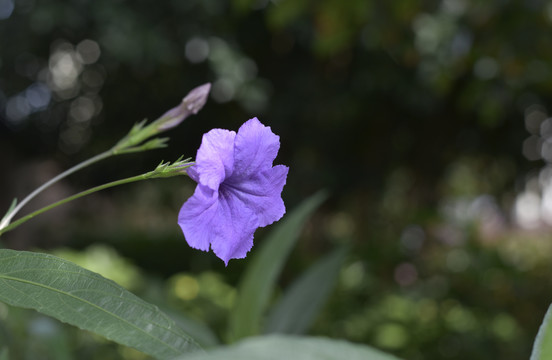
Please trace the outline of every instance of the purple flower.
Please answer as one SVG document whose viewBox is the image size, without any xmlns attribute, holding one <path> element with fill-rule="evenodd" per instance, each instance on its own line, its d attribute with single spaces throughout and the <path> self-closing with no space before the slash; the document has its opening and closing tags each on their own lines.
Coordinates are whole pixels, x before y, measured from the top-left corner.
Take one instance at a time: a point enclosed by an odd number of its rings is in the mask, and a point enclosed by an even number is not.
<svg viewBox="0 0 552 360">
<path fill-rule="evenodd" d="M 253 245 L 253 234 L 257 228 L 266 226 L 280 219 L 286 211 L 281 195 L 288 173 L 288 167 L 281 165 L 272 166 L 279 149 L 279 137 L 254 117 L 243 124 L 237 132 L 221 129 L 213 129 L 204 135 L 193 166 L 187 169 L 189 176 L 198 183 L 194 193 L 184 204 L 180 210 L 178 222 L 189 245 L 194 248 L 206 251 L 211 247 L 215 254 L 227 264 L 231 258 L 244 258 Z"/>
</svg>

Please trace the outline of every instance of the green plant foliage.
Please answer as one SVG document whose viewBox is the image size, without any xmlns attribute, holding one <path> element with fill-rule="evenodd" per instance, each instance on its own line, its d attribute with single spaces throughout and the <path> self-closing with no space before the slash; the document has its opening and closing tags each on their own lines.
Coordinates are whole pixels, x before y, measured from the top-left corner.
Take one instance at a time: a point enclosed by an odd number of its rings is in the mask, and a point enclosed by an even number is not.
<svg viewBox="0 0 552 360">
<path fill-rule="evenodd" d="M 392 360 L 397 358 L 364 345 L 354 344 L 340 340 L 333 340 L 325 338 L 309 337 L 296 337 L 280 335 L 271 335 L 247 339 L 235 345 L 220 348 L 210 352 L 183 357 L 179 357 L 178 360 L 213 360 L 217 359 L 232 360 L 276 360 L 287 359 L 318 360 L 322 359 L 329 360 Z"/>
<path fill-rule="evenodd" d="M 547 360 L 552 359 L 552 304 L 548 309 L 544 318 L 541 326 L 536 337 L 530 360 Z"/>
<path fill-rule="evenodd" d="M 236 340 L 241 338 L 259 334 L 261 318 L 271 295 L 278 275 L 282 268 L 288 255 L 296 241 L 305 222 L 323 201 L 326 197 L 325 193 L 319 192 L 306 200 L 280 223 L 276 226 L 264 241 L 264 246 L 252 257 L 239 285 L 235 308 L 231 312 L 229 327 L 229 336 L 231 340 Z"/>
<path fill-rule="evenodd" d="M 213 331 L 205 324 L 192 318 L 187 316 L 181 312 L 177 312 L 169 310 L 164 311 L 173 318 L 180 328 L 182 328 L 188 334 L 193 337 L 193 339 L 203 347 L 212 347 L 220 344 L 219 340 Z"/>
<path fill-rule="evenodd" d="M 51 255 L 2 249 L 0 253 L 0 300 L 12 306 L 31 308 L 85 330 L 91 331 L 118 343 L 129 346 L 161 359 L 169 359 L 179 355 L 200 349 L 196 343 L 168 317 L 156 307 L 142 300 L 110 280 L 67 261 Z"/>
<path fill-rule="evenodd" d="M 160 160 L 195 155 L 202 134 L 212 128 L 236 128 L 248 117 L 257 116 L 281 136 L 282 147 L 277 162 L 291 166 L 284 201 L 297 204 L 302 194 L 329 188 L 333 199 L 311 220 L 314 225 L 295 248 L 293 269 L 308 269 L 306 260 L 328 244 L 350 244 L 351 254 L 336 288 L 311 329 L 312 333 L 375 346 L 410 360 L 441 359 L 528 359 L 539 327 L 551 301 L 549 288 L 543 285 L 552 273 L 552 247 L 549 212 L 552 108 L 552 3 L 548 1 L 295 0 L 169 1 L 133 1 L 132 6 L 120 1 L 6 1 L 0 28 L 2 51 L 0 58 L 0 169 L 0 218 L 6 212 L 14 196 L 19 197 L 57 169 L 69 168 L 73 161 L 113 145 L 137 120 L 162 114 L 167 104 L 176 104 L 191 87 L 212 80 L 214 93 L 202 113 L 171 132 L 173 145 L 126 161 L 109 163 L 64 182 L 44 200 L 149 168 Z M 164 302 L 141 293 L 155 282 L 184 272 L 197 279 L 201 287 L 196 298 L 175 300 L 171 307 L 211 326 L 219 338 L 227 335 L 227 315 L 237 299 L 228 291 L 203 293 L 199 274 L 218 272 L 228 286 L 235 284 L 265 241 L 260 237 L 250 256 L 225 269 L 212 254 L 190 250 L 175 222 L 176 213 L 196 184 L 176 177 L 101 194 L 32 221 L 25 229 L 0 236 L 1 247 L 24 249 L 86 248 L 92 243 L 104 243 L 116 249 L 140 270 L 139 296 L 161 306 Z M 15 308 L 4 313 L 0 304 L 0 341 L 10 339 L 9 358 L 47 358 L 49 353 L 30 346 L 29 316 L 17 316 Z M 119 359 L 115 344 L 77 341 L 88 332 L 67 330 L 75 360 Z M 522 213 L 541 220 L 520 228 L 514 209 L 524 204 Z M 267 311 L 246 308 L 253 300 L 247 299 L 242 308 L 263 325 Z"/>
<path fill-rule="evenodd" d="M 345 249 L 338 249 L 318 262 L 294 282 L 277 305 L 274 308 L 269 315 L 265 329 L 265 333 L 278 333 L 301 334 L 308 330 L 322 306 L 326 301 L 334 286 L 341 267 L 345 259 L 346 252 Z"/>
</svg>

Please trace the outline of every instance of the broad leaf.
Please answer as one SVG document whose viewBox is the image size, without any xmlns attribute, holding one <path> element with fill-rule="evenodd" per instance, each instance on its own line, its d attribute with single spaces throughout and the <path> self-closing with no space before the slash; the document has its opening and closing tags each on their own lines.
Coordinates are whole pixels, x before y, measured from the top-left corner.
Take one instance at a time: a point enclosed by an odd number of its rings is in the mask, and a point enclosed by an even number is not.
<svg viewBox="0 0 552 360">
<path fill-rule="evenodd" d="M 315 264 L 304 274 L 293 283 L 287 292 L 271 312 L 265 327 L 265 333 L 277 333 L 300 334 L 304 333 L 309 328 L 334 286 L 346 253 L 345 249 L 338 249 Z"/>
<path fill-rule="evenodd" d="M 535 340 L 530 360 L 547 360 L 552 359 L 552 305 L 550 305 L 546 313 Z"/>
<path fill-rule="evenodd" d="M 142 300 L 110 280 L 70 262 L 51 255 L 29 252 L 0 249 L 0 300 L 13 306 L 33 309 L 85 330 L 91 331 L 118 343 L 129 346 L 161 359 L 169 359 L 199 349 L 197 344 L 167 316 L 156 307 Z"/>
<path fill-rule="evenodd" d="M 304 224 L 309 217 L 318 207 L 326 197 L 325 193 L 317 193 L 305 201 L 276 225 L 267 238 L 263 240 L 263 245 L 252 257 L 239 285 L 235 308 L 231 312 L 229 323 L 229 340 L 235 340 L 245 337 L 259 334 L 261 318 L 273 291 L 276 280 L 291 250 L 297 239 Z"/>
<path fill-rule="evenodd" d="M 236 344 L 229 346 L 215 349 L 205 353 L 199 354 L 199 353 L 184 357 L 179 357 L 178 360 L 280 360 L 284 359 L 289 360 L 358 360 L 398 360 L 398 358 L 365 345 L 355 344 L 341 340 L 334 340 L 326 338 L 314 337 L 296 337 L 280 335 L 272 335 L 247 339 Z"/>
<path fill-rule="evenodd" d="M 182 329 L 190 336 L 201 346 L 205 348 L 213 347 L 219 345 L 220 341 L 214 332 L 204 323 L 187 316 L 187 315 L 180 312 L 176 312 L 171 310 L 164 309 L 166 314 L 168 314 L 177 324 Z"/>
</svg>

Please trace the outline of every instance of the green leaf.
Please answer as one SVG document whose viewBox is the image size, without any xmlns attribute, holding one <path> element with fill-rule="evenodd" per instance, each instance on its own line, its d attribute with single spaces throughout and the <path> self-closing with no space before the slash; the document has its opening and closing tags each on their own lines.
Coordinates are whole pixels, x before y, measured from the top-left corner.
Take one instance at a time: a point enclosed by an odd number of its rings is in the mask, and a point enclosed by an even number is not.
<svg viewBox="0 0 552 360">
<path fill-rule="evenodd" d="M 300 334 L 304 333 L 310 326 L 314 320 L 320 309 L 327 299 L 334 286 L 342 264 L 345 258 L 346 253 L 346 249 L 338 249 L 321 260 L 314 265 L 305 273 L 293 283 L 278 304 L 274 307 L 269 316 L 265 329 L 265 333 L 277 333 Z"/>
<path fill-rule="evenodd" d="M 182 313 L 169 310 L 165 310 L 166 313 L 172 317 L 179 326 L 181 328 L 195 340 L 200 346 L 205 347 L 213 347 L 220 344 L 220 342 L 215 333 L 204 323 L 187 316 Z"/>
<path fill-rule="evenodd" d="M 9 353 L 7 348 L 4 348 L 0 350 L 0 360 L 9 360 Z"/>
<path fill-rule="evenodd" d="M 174 360 L 280 360 L 284 359 L 319 360 L 397 360 L 398 358 L 365 345 L 355 344 L 341 340 L 334 340 L 326 338 L 314 337 L 298 337 L 279 335 L 266 336 L 251 338 L 230 346 L 215 349 L 206 353 L 199 354 L 192 354 L 191 356 L 181 357 Z"/>
<path fill-rule="evenodd" d="M 118 343 L 135 348 L 160 359 L 169 359 L 201 348 L 167 316 L 156 307 L 142 300 L 110 280 L 70 262 L 51 255 L 29 252 L 0 249 L 0 300 L 12 306 L 34 309 L 59 320 L 100 335 Z"/>
<path fill-rule="evenodd" d="M 322 191 L 306 200 L 297 208 L 288 215 L 278 224 L 274 228 L 264 242 L 263 246 L 254 255 L 246 270 L 238 287 L 238 295 L 229 320 L 229 337 L 231 341 L 245 337 L 259 334 L 261 318 L 273 291 L 275 283 L 288 255 L 296 241 L 305 222 L 324 200 L 327 196 Z"/>
<path fill-rule="evenodd" d="M 535 340 L 530 360 L 547 360 L 552 359 L 552 305 L 550 305 L 546 313 Z"/>
</svg>

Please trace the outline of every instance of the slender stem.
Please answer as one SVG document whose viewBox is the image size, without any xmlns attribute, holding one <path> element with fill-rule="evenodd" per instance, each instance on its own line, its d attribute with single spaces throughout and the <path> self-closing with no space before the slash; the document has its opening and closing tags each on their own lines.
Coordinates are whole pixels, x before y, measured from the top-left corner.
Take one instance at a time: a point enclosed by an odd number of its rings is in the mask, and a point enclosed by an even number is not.
<svg viewBox="0 0 552 360">
<path fill-rule="evenodd" d="M 81 169 L 99 161 L 107 158 L 115 154 L 114 149 L 110 149 L 76 165 L 53 178 L 42 185 L 36 189 L 25 198 L 11 211 L 9 215 L 5 217 L 0 225 L 0 234 L 4 231 L 6 227 L 10 222 L 13 217 L 31 200 L 37 195 L 61 179 Z"/>
<path fill-rule="evenodd" d="M 138 181 L 145 180 L 151 177 L 151 176 L 155 171 L 115 181 L 92 188 L 81 192 L 44 207 L 25 216 L 15 221 L 9 225 L 4 228 L 0 229 L 0 235 L 13 229 L 36 216 L 58 206 L 87 195 L 98 191 L 116 186 Z"/>
</svg>

